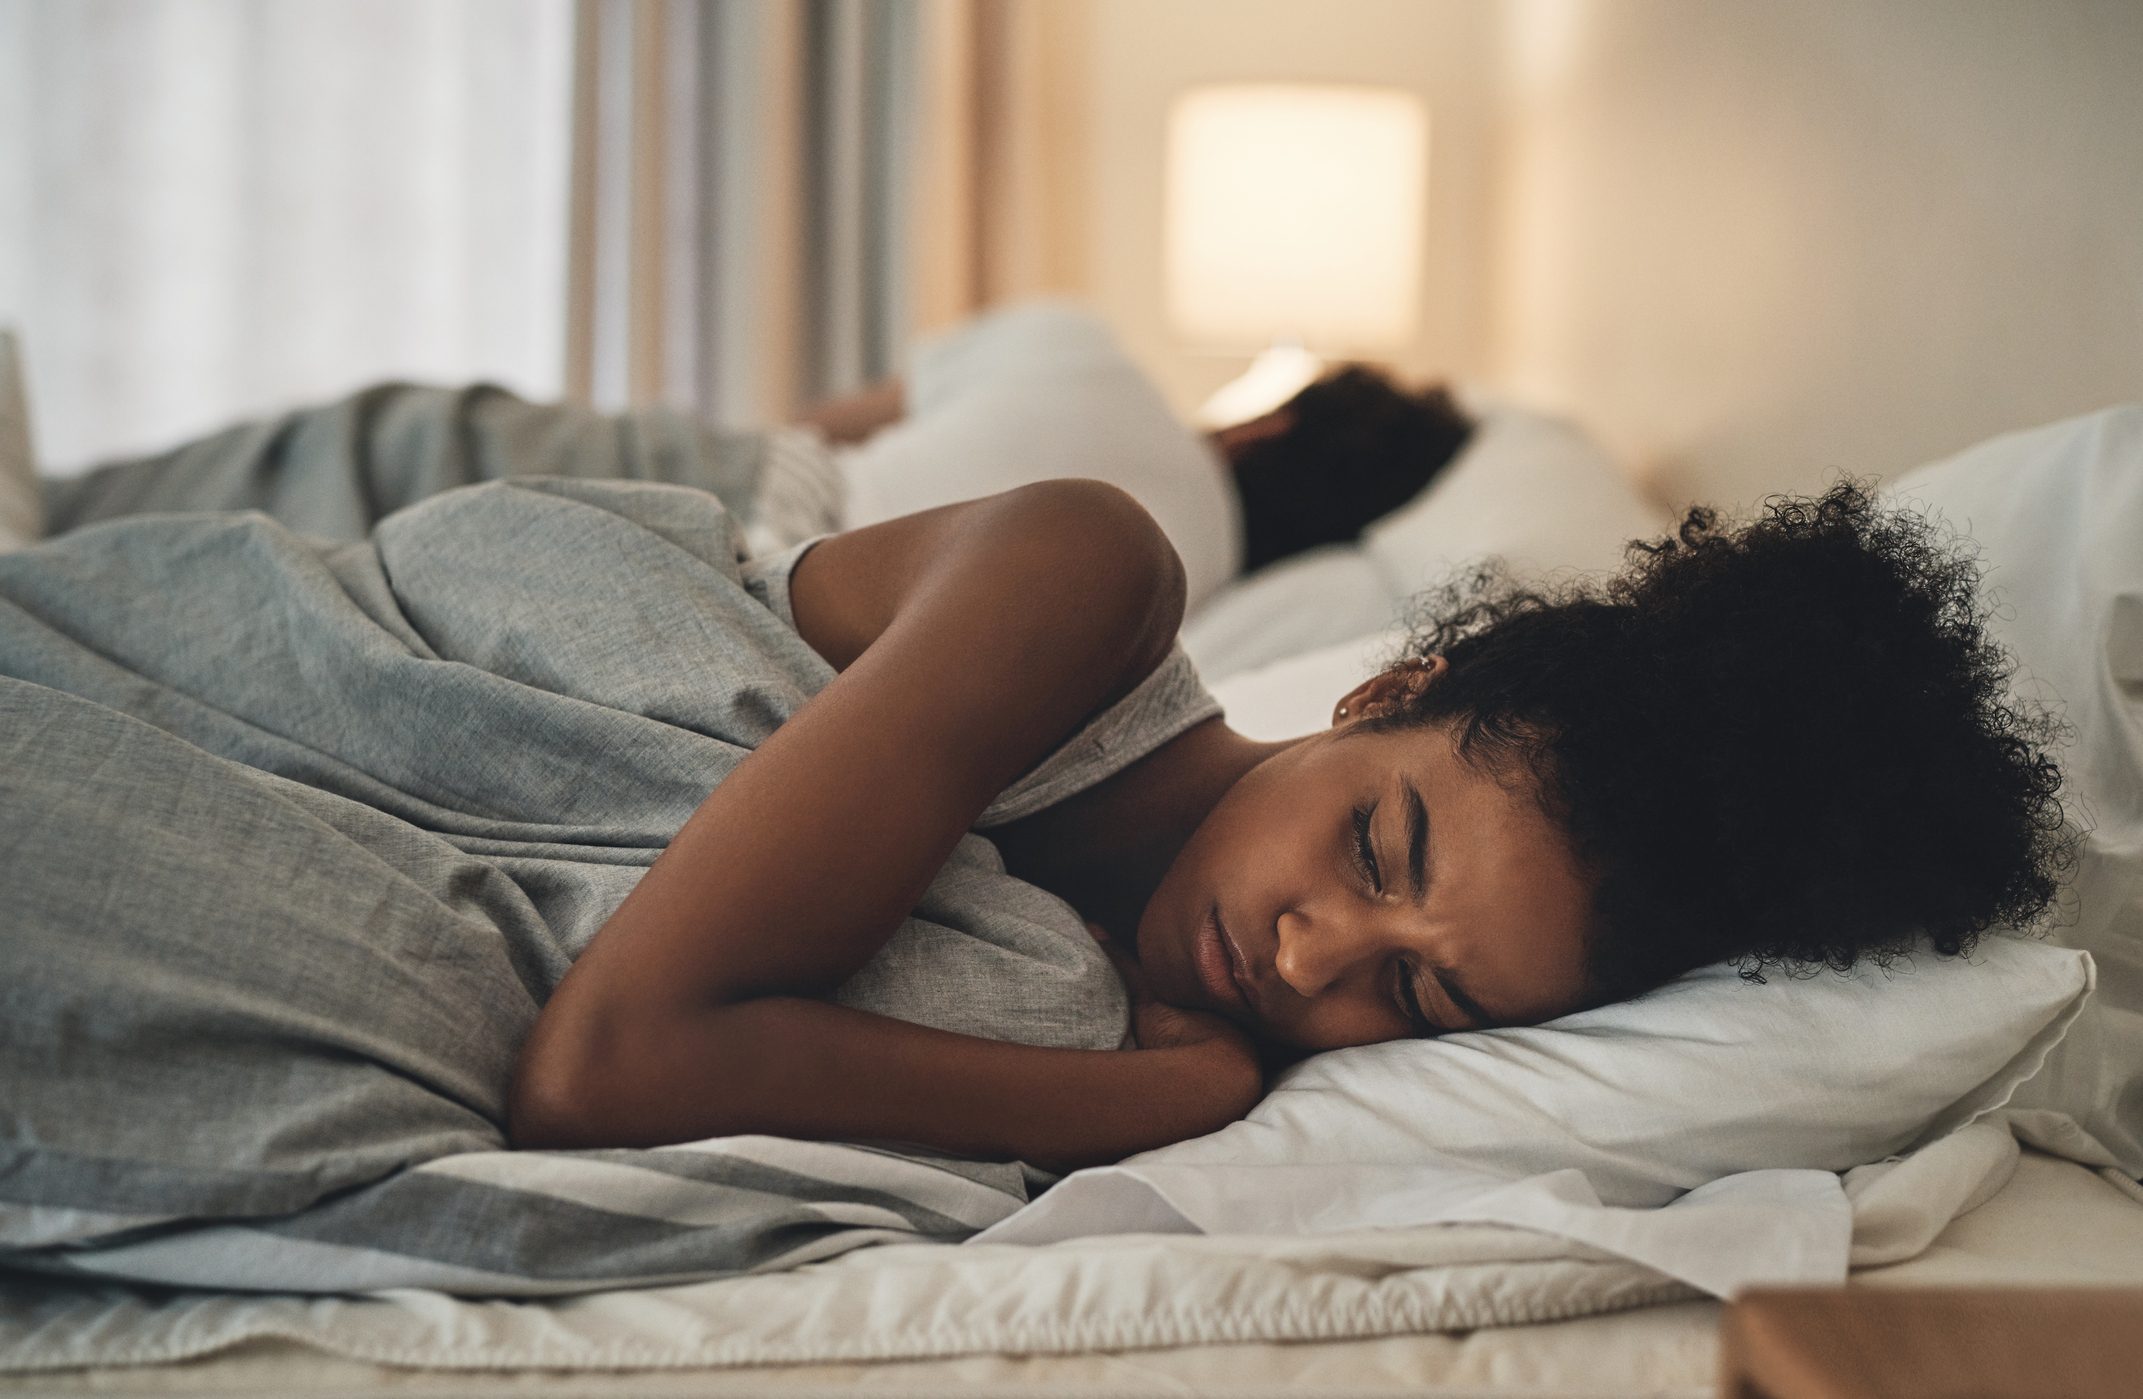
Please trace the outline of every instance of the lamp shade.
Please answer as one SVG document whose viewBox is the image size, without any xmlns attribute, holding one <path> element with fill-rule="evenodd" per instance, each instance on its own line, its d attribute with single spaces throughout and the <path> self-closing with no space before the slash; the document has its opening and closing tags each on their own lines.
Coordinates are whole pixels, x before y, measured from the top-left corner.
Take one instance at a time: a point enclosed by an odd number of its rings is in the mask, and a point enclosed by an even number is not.
<svg viewBox="0 0 2143 1399">
<path fill-rule="evenodd" d="M 1411 340 L 1416 324 L 1427 173 L 1428 116 L 1419 98 L 1402 90 L 1349 86 L 1246 84 L 1194 88 L 1175 101 L 1169 120 L 1166 205 L 1166 305 L 1175 330 L 1194 342 L 1245 349 L 1290 339 L 1320 349 L 1393 349 Z"/>
</svg>

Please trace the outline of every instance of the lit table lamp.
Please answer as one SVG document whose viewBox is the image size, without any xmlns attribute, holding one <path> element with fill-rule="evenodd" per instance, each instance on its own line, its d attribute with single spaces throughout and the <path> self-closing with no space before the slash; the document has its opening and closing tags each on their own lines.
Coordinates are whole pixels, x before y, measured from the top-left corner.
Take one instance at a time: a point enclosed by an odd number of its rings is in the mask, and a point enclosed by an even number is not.
<svg viewBox="0 0 2143 1399">
<path fill-rule="evenodd" d="M 1371 87 L 1245 83 L 1192 89 L 1175 102 L 1169 118 L 1165 228 L 1166 306 L 1172 327 L 1187 340 L 1219 350 L 1262 351 L 1246 373 L 1217 392 L 1198 412 L 1203 425 L 1217 427 L 1243 421 L 1279 406 L 1322 372 L 1318 351 L 1355 354 L 1400 348 L 1416 331 L 1427 169 L 1428 121 L 1425 106 L 1411 92 Z"/>
</svg>

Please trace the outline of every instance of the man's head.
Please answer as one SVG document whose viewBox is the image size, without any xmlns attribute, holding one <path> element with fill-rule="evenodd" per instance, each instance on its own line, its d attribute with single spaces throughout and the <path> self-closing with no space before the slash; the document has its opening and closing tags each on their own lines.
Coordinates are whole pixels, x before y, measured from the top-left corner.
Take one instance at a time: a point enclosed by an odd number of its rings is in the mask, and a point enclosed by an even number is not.
<svg viewBox="0 0 2143 1399">
<path fill-rule="evenodd" d="M 2048 721 L 2009 696 L 2007 658 L 1985 638 L 1975 569 L 1916 516 L 1882 511 L 1849 483 L 1816 498 L 1778 499 L 1749 527 L 1722 530 L 1707 511 L 1692 511 L 1674 538 L 1633 549 L 1633 565 L 1609 582 L 1538 593 L 1485 574 L 1432 596 L 1406 659 L 1342 699 L 1333 729 L 1290 746 L 1242 779 L 1197 830 L 1140 924 L 1140 952 L 1164 993 L 1232 1015 L 1267 1041 L 1312 1049 L 1499 1023 L 1529 1023 L 1642 992 L 1696 966 L 1738 959 L 1745 970 L 1852 965 L 1927 940 L 1944 953 L 1962 951 L 1990 924 L 2028 925 L 2048 908 L 2066 852 Z M 1217 944 L 1240 994 L 1212 975 Z"/>
<path fill-rule="evenodd" d="M 1214 434 L 1215 442 L 1229 461 L 1243 509 L 1246 573 L 1319 545 L 1353 541 L 1369 524 L 1415 497 L 1466 443 L 1473 425 L 1441 387 L 1408 393 L 1376 370 L 1351 364 L 1311 384 L 1275 412 Z"/>
</svg>

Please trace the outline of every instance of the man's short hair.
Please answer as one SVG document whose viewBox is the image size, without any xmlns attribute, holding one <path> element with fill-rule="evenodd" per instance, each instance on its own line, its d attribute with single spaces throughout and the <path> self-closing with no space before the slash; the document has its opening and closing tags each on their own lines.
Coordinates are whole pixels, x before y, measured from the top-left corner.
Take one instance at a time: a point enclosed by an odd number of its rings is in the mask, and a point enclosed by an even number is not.
<svg viewBox="0 0 2143 1399">
<path fill-rule="evenodd" d="M 1318 545 L 1353 542 L 1368 525 L 1416 497 L 1466 444 L 1474 425 L 1442 387 L 1406 391 L 1381 372 L 1362 365 L 1347 365 L 1306 387 L 1279 411 L 1291 420 L 1284 430 L 1242 447 L 1233 464 L 1245 525 L 1245 574 Z"/>
</svg>

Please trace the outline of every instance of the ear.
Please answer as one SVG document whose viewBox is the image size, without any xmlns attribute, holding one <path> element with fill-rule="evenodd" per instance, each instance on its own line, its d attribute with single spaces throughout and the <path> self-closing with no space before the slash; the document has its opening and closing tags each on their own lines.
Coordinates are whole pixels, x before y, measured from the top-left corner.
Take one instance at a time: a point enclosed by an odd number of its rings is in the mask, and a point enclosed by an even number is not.
<svg viewBox="0 0 2143 1399">
<path fill-rule="evenodd" d="M 1409 660 L 1373 676 L 1343 696 L 1335 707 L 1333 721 L 1335 727 L 1358 719 L 1381 716 L 1413 701 L 1449 669 L 1444 656 L 1435 655 L 1424 659 Z"/>
</svg>

